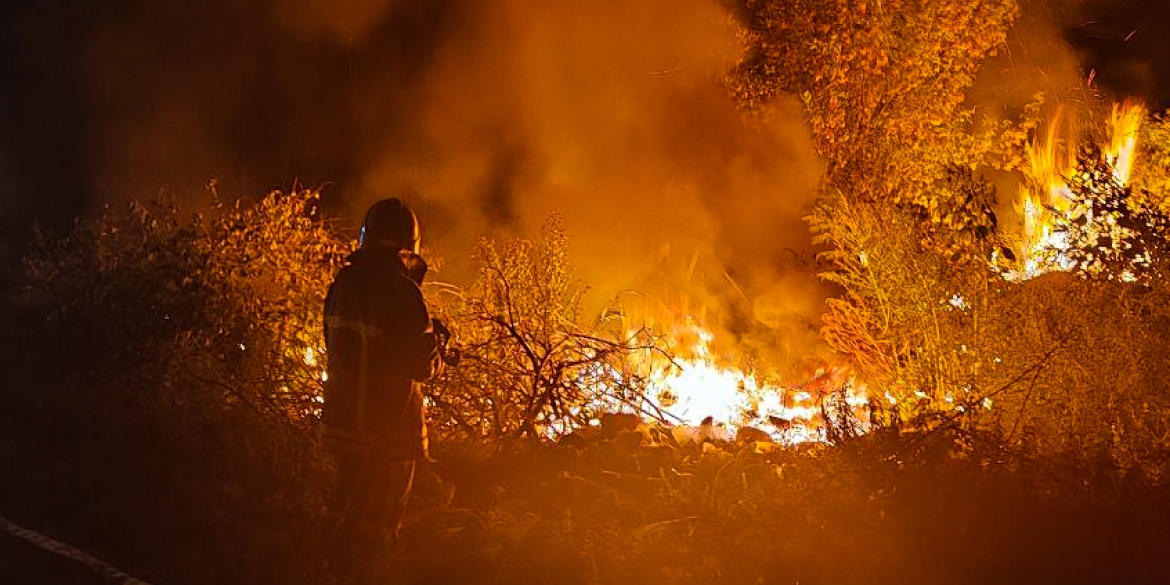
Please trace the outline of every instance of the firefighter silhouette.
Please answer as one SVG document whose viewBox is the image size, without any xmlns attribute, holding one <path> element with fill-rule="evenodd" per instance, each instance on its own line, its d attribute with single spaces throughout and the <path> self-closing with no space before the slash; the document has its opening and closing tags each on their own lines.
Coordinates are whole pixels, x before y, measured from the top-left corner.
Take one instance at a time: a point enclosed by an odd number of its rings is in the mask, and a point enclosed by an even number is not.
<svg viewBox="0 0 1170 585">
<path fill-rule="evenodd" d="M 380 200 L 368 210 L 361 230 L 360 245 L 334 279 L 327 296 L 324 313 L 327 369 L 322 415 L 325 431 L 325 444 L 337 467 L 337 503 L 340 516 L 326 549 L 329 564 L 341 572 L 370 561 L 375 555 L 396 545 L 402 514 L 409 496 L 417 462 L 428 458 L 428 442 L 421 382 L 435 375 L 440 366 L 440 350 L 420 288 L 427 266 L 419 254 L 419 225 L 413 212 L 398 198 Z"/>
</svg>

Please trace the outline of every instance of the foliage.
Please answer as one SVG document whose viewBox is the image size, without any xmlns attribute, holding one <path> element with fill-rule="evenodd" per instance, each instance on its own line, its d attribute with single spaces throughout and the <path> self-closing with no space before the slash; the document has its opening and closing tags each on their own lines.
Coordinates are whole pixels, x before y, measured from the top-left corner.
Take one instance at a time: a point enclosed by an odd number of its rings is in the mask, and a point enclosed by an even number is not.
<svg viewBox="0 0 1170 585">
<path fill-rule="evenodd" d="M 421 469 L 404 532 L 405 550 L 387 555 L 386 582 L 544 583 L 552 575 L 566 583 L 729 582 L 981 583 L 1007 581 L 1158 582 L 1169 556 L 1160 535 L 1166 520 L 1165 470 L 1170 406 L 1165 389 L 1170 298 L 1165 288 L 1057 275 L 1023 283 L 1000 282 L 983 260 L 996 243 L 978 221 L 929 231 L 921 216 L 845 199 L 821 202 L 813 220 L 837 222 L 826 263 L 866 313 L 862 332 L 881 342 L 857 355 L 932 393 L 973 381 L 972 401 L 990 395 L 996 404 L 980 422 L 994 422 L 1003 435 L 940 418 L 925 431 L 883 429 L 830 446 L 782 448 L 705 442 L 678 444 L 646 427 L 612 433 L 574 433 L 575 441 L 517 441 L 485 458 L 463 444 L 438 442 L 434 467 Z M 260 285 L 281 261 L 261 258 L 277 251 L 299 259 L 298 235 L 279 231 L 280 217 L 301 217 L 303 199 L 286 195 L 265 206 L 224 210 L 224 219 L 183 223 L 172 209 L 116 218 L 32 259 L 24 302 L 33 338 L 3 369 L 14 399 L 0 415 L 0 463 L 23 480 L 0 486 L 5 501 L 67 515 L 53 532 L 155 583 L 315 583 L 327 470 L 304 433 L 299 407 L 261 398 L 288 378 L 228 377 L 251 402 L 168 360 L 199 354 L 207 365 L 221 363 L 212 349 L 283 332 L 280 327 L 223 328 L 233 336 L 203 345 L 190 342 L 225 335 L 194 325 L 235 298 L 246 308 L 274 289 Z M 467 356 L 444 386 L 434 388 L 436 427 L 454 436 L 462 426 L 450 416 L 467 405 L 482 408 L 475 436 L 505 437 L 526 432 L 515 419 L 493 428 L 489 413 L 524 418 L 527 406 L 548 400 L 527 431 L 544 439 L 554 400 L 589 411 L 591 394 L 631 377 L 601 383 L 573 359 L 595 356 L 594 366 L 627 372 L 634 342 L 616 316 L 584 327 L 578 310 L 583 287 L 572 280 L 563 234 L 553 223 L 542 240 L 481 244 L 481 280 L 465 292 L 436 286 L 428 291 L 457 331 Z M 333 269 L 309 261 L 284 285 L 314 304 Z M 967 190 L 970 210 L 984 209 L 986 193 L 958 174 L 948 188 Z M 217 232 L 216 245 L 257 252 L 238 255 L 188 243 Z M 911 351 L 923 338 L 936 345 L 928 355 Z M 239 297 L 208 290 L 214 285 L 239 287 Z M 180 274 L 224 274 L 185 283 Z M 289 220 L 295 231 L 328 226 Z M 348 248 L 322 233 L 338 256 Z M 547 361 L 526 362 L 525 345 Z M 213 257 L 225 270 L 205 273 Z M 886 416 L 914 418 L 914 408 Z"/>
<path fill-rule="evenodd" d="M 645 330 L 627 331 L 617 316 L 620 310 L 616 305 L 597 321 L 588 321 L 581 316 L 581 304 L 586 288 L 574 280 L 567 257 L 567 239 L 556 216 L 547 221 L 539 241 L 517 239 L 501 244 L 485 238 L 474 253 L 479 266 L 479 278 L 466 292 L 452 287 L 430 287 L 440 313 L 446 315 L 463 348 L 463 361 L 430 385 L 429 397 L 439 432 L 476 438 L 560 435 L 595 422 L 604 411 L 643 409 L 646 384 L 631 361 L 635 356 L 658 352 L 655 339 Z"/>
<path fill-rule="evenodd" d="M 1170 214 L 1170 169 L 1170 117 L 1165 112 L 1153 116 L 1143 124 L 1137 140 L 1138 146 L 1131 183 L 1133 188 L 1132 196 L 1144 205 Z"/>
<path fill-rule="evenodd" d="M 1006 282 L 985 262 L 991 251 L 1005 251 L 992 224 L 974 224 L 969 233 L 926 230 L 929 223 L 875 204 L 823 199 L 809 221 L 830 249 L 821 255 L 828 269 L 822 276 L 842 287 L 845 296 L 828 301 L 823 335 L 872 385 L 874 418 L 880 425 L 910 422 L 930 428 L 955 424 L 1000 429 L 1008 440 L 1080 461 L 1104 460 L 1125 470 L 1137 470 L 1160 483 L 1167 476 L 1170 405 L 1165 403 L 1166 292 L 1160 274 L 1165 238 L 1160 213 L 1133 204 L 1129 189 L 1115 183 L 1112 168 L 1094 152 L 1085 153 L 1078 175 L 1069 180 L 1074 212 L 1057 220 L 1056 229 L 1068 236 L 1059 253 L 1085 279 L 1069 274 L 1052 274 L 1024 282 Z M 964 214 L 978 218 L 984 205 L 977 187 Z M 1095 222 L 1109 226 L 1115 239 L 1105 243 Z"/>
<path fill-rule="evenodd" d="M 211 216 L 196 215 L 185 221 L 176 205 L 131 203 L 127 214 L 106 213 L 93 220 L 80 221 L 71 236 L 58 244 L 46 243 L 26 261 L 28 277 L 22 296 L 31 307 L 45 309 L 56 323 L 93 329 L 83 340 L 110 351 L 92 352 L 93 357 L 114 361 L 109 370 L 139 374 L 145 362 L 159 378 L 195 379 L 219 390 L 230 403 L 238 401 L 266 414 L 304 421 L 320 391 L 323 366 L 322 309 L 325 292 L 334 272 L 350 249 L 317 216 L 318 195 L 311 192 L 273 193 L 255 203 L 227 206 L 217 201 L 209 209 Z"/>
<path fill-rule="evenodd" d="M 1103 453 L 1119 464 L 1157 474 L 1163 468 L 1159 386 L 1119 355 L 1157 362 L 1158 286 L 1124 293 L 1131 305 L 1110 305 L 1100 283 L 1078 283 L 1057 295 L 1043 282 L 1007 283 L 989 265 L 995 257 L 1012 258 L 997 222 L 993 189 L 979 174 L 986 169 L 1019 169 L 1028 137 L 1038 126 L 1042 95 L 1015 121 L 977 121 L 962 102 L 984 58 L 1000 48 L 1016 11 L 1015 3 L 926 0 L 855 4 L 746 0 L 738 5 L 747 53 L 727 82 L 747 110 L 767 115 L 768 105 L 784 92 L 801 98 L 817 151 L 828 162 L 822 197 L 807 220 L 823 252 L 821 277 L 840 287 L 840 296 L 827 302 L 822 335 L 869 382 L 873 415 L 878 424 L 934 427 L 954 425 L 1002 428 L 1011 440 L 1087 459 Z M 1159 262 L 1162 216 L 1134 203 L 1157 198 L 1160 191 L 1127 190 L 1109 182 L 1110 172 L 1090 156 L 1070 186 L 1082 201 L 1081 225 L 1104 219 L 1124 230 L 1126 236 L 1105 241 L 1071 223 L 1067 226 L 1076 262 L 1100 264 L 1098 271 L 1133 272 L 1132 261 Z M 1135 175 L 1138 185 L 1160 181 L 1163 123 L 1150 125 Z M 1128 350 L 1107 356 L 1098 353 L 1105 338 Z M 1117 254 L 1101 256 L 1102 245 Z M 1101 385 L 1119 388 L 1102 393 Z"/>
<path fill-rule="evenodd" d="M 977 222 L 957 231 L 927 230 L 929 224 L 910 214 L 876 204 L 848 202 L 844 197 L 822 200 L 809 220 L 829 249 L 820 256 L 827 269 L 822 277 L 842 287 L 843 297 L 828 301 L 822 332 L 828 342 L 854 365 L 870 385 L 874 421 L 884 425 L 908 423 L 929 428 L 959 424 L 969 427 L 1001 429 L 1008 440 L 1081 461 L 1103 458 L 1127 470 L 1139 469 L 1152 478 L 1166 478 L 1169 415 L 1162 364 L 1166 363 L 1166 291 L 1159 273 L 1164 241 L 1156 212 L 1132 208 L 1127 201 L 1128 190 L 1112 181 L 1112 168 L 1091 154 L 1083 159 L 1082 174 L 1070 181 L 1072 193 L 1080 195 L 1081 216 L 1129 229 L 1108 257 L 1097 252 L 1103 243 L 1080 231 L 1060 253 L 1081 264 L 1082 279 L 1070 274 L 1052 274 L 1022 282 L 1007 282 L 986 262 L 992 251 L 1005 251 L 993 223 Z M 986 207 L 985 192 L 971 182 L 971 205 L 962 213 L 976 219 Z M 1057 229 L 1083 230 L 1085 222 L 1070 221 Z M 1133 262 L 1134 254 L 1149 259 L 1139 268 Z M 1123 271 L 1140 283 L 1120 282 Z"/>
<path fill-rule="evenodd" d="M 552 575 L 564 583 L 940 583 L 1038 582 L 1050 579 L 1079 583 L 1156 582 L 1167 544 L 1155 538 L 1165 517 L 1165 496 L 1139 478 L 1105 466 L 1078 467 L 1008 448 L 994 436 L 951 429 L 918 434 L 879 433 L 842 446 L 766 451 L 715 443 L 661 444 L 641 430 L 581 443 L 527 444 L 485 459 L 449 452 L 434 469 L 421 475 L 417 505 L 404 530 L 405 550 L 394 556 L 387 573 L 392 582 L 544 583 Z"/>
<path fill-rule="evenodd" d="M 1106 461 L 1123 469 L 1139 471 L 1157 484 L 1170 478 L 1170 396 L 1167 352 L 1170 317 L 1170 292 L 1160 280 L 1145 285 L 1058 272 L 1007 287 L 1000 302 L 1006 318 L 993 336 L 1003 340 L 996 352 L 1007 360 L 1020 353 L 1039 366 L 1027 372 L 1013 390 L 995 395 L 995 406 L 988 414 L 997 421 L 1009 439 L 1027 444 L 1043 453 L 1054 453 L 1073 461 Z"/>
<path fill-rule="evenodd" d="M 852 200 L 908 202 L 929 207 L 929 197 L 943 195 L 927 188 L 954 165 L 977 166 L 1008 127 L 995 123 L 973 133 L 973 111 L 963 109 L 964 97 L 984 59 L 1002 46 L 1018 8 L 1013 0 L 898 0 L 890 2 L 743 0 L 738 7 L 747 54 L 727 78 L 732 93 L 750 110 L 764 110 L 782 92 L 801 98 L 817 151 L 829 165 L 825 182 L 829 192 L 840 192 Z"/>
<path fill-rule="evenodd" d="M 889 410 L 886 423 L 977 399 L 976 379 L 987 358 L 980 354 L 984 321 L 989 310 L 990 290 L 999 277 L 990 270 L 986 259 L 997 246 L 990 217 L 989 193 L 977 182 L 960 174 L 948 185 L 967 189 L 965 197 L 950 200 L 967 202 L 960 215 L 969 220 L 948 230 L 932 229 L 921 217 L 874 203 L 848 201 L 844 196 L 822 199 L 807 221 L 826 249 L 818 258 L 824 267 L 821 277 L 841 287 L 842 297 L 827 300 L 822 334 L 833 349 L 850 362 L 871 386 L 871 394 L 888 394 L 888 399 L 877 397 L 871 407 L 879 413 Z"/>
<path fill-rule="evenodd" d="M 253 203 L 212 204 L 204 213 L 185 218 L 173 203 L 132 203 L 124 214 L 111 210 L 77 223 L 72 234 L 60 241 L 45 240 L 27 260 L 18 302 L 26 338 L 4 355 L 5 385 L 13 395 L 13 407 L 3 412 L 3 443 L 25 446 L 19 450 L 0 450 L 4 468 L 24 478 L 20 491 L 4 494 L 27 510 L 56 510 L 60 537 L 103 550 L 137 551 L 127 569 L 150 580 L 175 583 L 242 582 L 288 583 L 316 566 L 312 553 L 330 482 L 311 430 L 313 399 L 320 390 L 320 365 L 313 361 L 321 345 L 321 309 L 327 284 L 349 248 L 319 217 L 315 192 L 274 193 Z M 79 493 L 85 493 L 85 509 L 73 509 Z M 273 560 L 259 567 L 250 556 Z"/>
<path fill-rule="evenodd" d="M 990 357 L 980 352 L 992 301 L 986 293 L 996 284 L 987 260 L 1008 249 L 998 233 L 994 190 L 978 172 L 988 168 L 1011 169 L 1021 164 L 1025 137 L 1039 120 L 1040 96 L 1017 121 L 978 120 L 963 102 L 984 59 L 1002 47 L 1018 8 L 1014 1 L 912 0 L 876 3 L 745 0 L 739 11 L 748 53 L 728 78 L 730 89 L 750 111 L 763 112 L 781 92 L 800 96 L 818 153 L 828 163 L 822 197 L 807 220 L 818 244 L 827 248 L 820 256 L 822 278 L 841 287 L 841 295 L 828 301 L 821 335 L 880 391 L 872 406 L 888 422 L 977 400 Z"/>
<path fill-rule="evenodd" d="M 1053 210 L 1054 223 L 1053 230 L 1058 244 L 1050 244 L 1043 254 L 1052 264 L 1066 266 L 1080 273 L 1109 279 L 1140 280 L 1163 277 L 1152 264 L 1166 257 L 1167 237 L 1170 233 L 1170 217 L 1157 209 L 1135 202 L 1133 195 L 1134 189 L 1121 183 L 1114 175 L 1114 168 L 1098 149 L 1086 149 L 1080 155 L 1077 169 L 1069 179 L 1070 207 L 1063 213 Z"/>
<path fill-rule="evenodd" d="M 999 402 L 997 416 L 1010 423 L 1010 432 L 1046 450 L 1084 459 L 1105 458 L 1124 469 L 1138 469 L 1161 482 L 1167 477 L 1170 446 L 1170 403 L 1166 402 L 1166 327 L 1169 320 L 1165 275 L 1168 217 L 1153 205 L 1162 196 L 1118 182 L 1111 162 L 1096 148 L 1081 149 L 1076 170 L 1068 179 L 1068 210 L 1052 210 L 1054 237 L 1045 251 L 1048 265 L 1062 267 L 1066 272 L 1047 274 L 1010 288 L 1004 301 L 1015 325 L 999 334 L 1012 342 L 1003 344 L 1003 352 L 1019 352 L 1031 347 L 1055 346 L 1043 368 L 1028 380 L 1026 392 L 1005 394 Z M 1136 185 L 1154 185 L 1150 167 Z"/>
</svg>

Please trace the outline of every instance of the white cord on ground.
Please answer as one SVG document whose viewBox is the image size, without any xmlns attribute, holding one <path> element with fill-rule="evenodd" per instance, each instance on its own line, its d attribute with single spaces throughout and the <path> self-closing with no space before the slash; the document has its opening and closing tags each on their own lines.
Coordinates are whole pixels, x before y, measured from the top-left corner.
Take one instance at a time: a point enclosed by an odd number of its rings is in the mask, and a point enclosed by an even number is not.
<svg viewBox="0 0 1170 585">
<path fill-rule="evenodd" d="M 77 548 L 16 524 L 0 515 L 0 528 L 12 535 L 51 553 L 76 561 L 105 577 L 115 580 L 124 585 L 151 585 L 151 584 L 133 577 L 110 564 L 87 553 Z"/>
</svg>

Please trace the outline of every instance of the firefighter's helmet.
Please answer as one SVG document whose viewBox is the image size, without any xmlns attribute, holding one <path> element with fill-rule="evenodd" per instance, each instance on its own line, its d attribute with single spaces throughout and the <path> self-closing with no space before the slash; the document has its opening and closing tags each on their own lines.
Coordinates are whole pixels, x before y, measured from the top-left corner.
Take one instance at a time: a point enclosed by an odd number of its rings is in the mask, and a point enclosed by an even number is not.
<svg viewBox="0 0 1170 585">
<path fill-rule="evenodd" d="M 401 250 L 407 250 L 418 253 L 419 244 L 419 226 L 415 215 L 399 198 L 387 198 L 374 203 L 368 210 L 364 220 L 359 238 L 359 244 L 364 247 L 372 245 L 388 246 Z"/>
</svg>

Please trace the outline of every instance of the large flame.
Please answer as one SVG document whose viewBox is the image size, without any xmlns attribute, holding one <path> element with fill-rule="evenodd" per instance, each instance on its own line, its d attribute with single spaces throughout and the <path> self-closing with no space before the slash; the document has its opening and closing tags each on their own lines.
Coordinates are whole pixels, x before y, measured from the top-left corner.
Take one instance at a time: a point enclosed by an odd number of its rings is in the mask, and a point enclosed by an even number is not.
<svg viewBox="0 0 1170 585">
<path fill-rule="evenodd" d="M 860 414 L 867 401 L 866 388 L 843 368 L 823 367 L 802 383 L 786 385 L 763 380 L 752 374 L 719 361 L 711 350 L 714 337 L 709 330 L 690 320 L 673 328 L 672 338 L 691 340 L 676 349 L 678 356 L 670 367 L 658 369 L 651 381 L 651 391 L 658 407 L 686 428 L 707 429 L 716 438 L 731 438 L 738 428 L 751 427 L 764 431 L 780 442 L 791 443 L 825 440 L 825 397 L 842 391 L 847 408 Z M 1012 279 L 1027 279 L 1049 271 L 1071 269 L 1070 261 L 1059 253 L 1070 245 L 1055 227 L 1057 217 L 1075 212 L 1073 197 L 1067 179 L 1077 169 L 1075 128 L 1058 111 L 1044 132 L 1028 145 L 1027 185 L 1021 189 L 1019 209 L 1023 217 L 1020 267 L 1006 275 Z M 1101 148 L 1113 168 L 1114 177 L 1122 186 L 1129 182 L 1136 150 L 1138 131 L 1147 113 L 1143 104 L 1129 101 L 1114 105 L 1107 124 L 1108 138 Z"/>
<path fill-rule="evenodd" d="M 1072 195 L 1066 179 L 1076 170 L 1075 136 L 1058 111 L 1049 123 L 1045 134 L 1037 138 L 1025 148 L 1029 163 L 1025 171 L 1028 180 L 1021 190 L 1018 208 L 1023 220 L 1022 235 L 1019 253 L 1021 264 L 1019 269 L 1006 273 L 1009 278 L 1018 280 L 1031 278 L 1050 271 L 1071 269 L 1071 263 L 1060 253 L 1070 245 L 1054 227 L 1057 214 L 1069 214 L 1072 207 Z M 1127 101 L 1121 104 L 1114 104 L 1107 126 L 1109 136 L 1107 142 L 1100 147 L 1113 168 L 1114 178 L 1122 185 L 1128 184 L 1133 167 L 1138 132 L 1146 114 L 1145 106 L 1139 102 Z M 1062 140 L 1061 130 L 1067 130 L 1067 137 Z"/>
<path fill-rule="evenodd" d="M 1122 184 L 1128 184 L 1132 170 L 1137 143 L 1138 132 L 1146 115 L 1145 107 L 1141 104 L 1136 102 L 1127 102 L 1122 105 L 1114 104 L 1110 119 L 1110 126 L 1111 141 L 1108 149 L 1109 161 L 1113 166 L 1115 179 Z"/>
<path fill-rule="evenodd" d="M 678 355 L 668 367 L 657 369 L 650 382 L 650 392 L 657 407 L 679 424 L 684 434 L 694 434 L 696 438 L 732 439 L 741 428 L 750 427 L 768 434 L 776 441 L 788 444 L 827 440 L 824 414 L 847 414 L 855 417 L 864 426 L 862 407 L 867 400 L 864 386 L 844 368 L 824 366 L 800 384 L 787 385 L 766 381 L 753 374 L 719 362 L 711 349 L 715 337 L 709 330 L 692 321 L 675 327 L 673 339 L 688 340 L 688 345 L 676 348 Z M 838 407 L 826 398 L 840 391 L 849 413 L 835 412 Z"/>
</svg>

